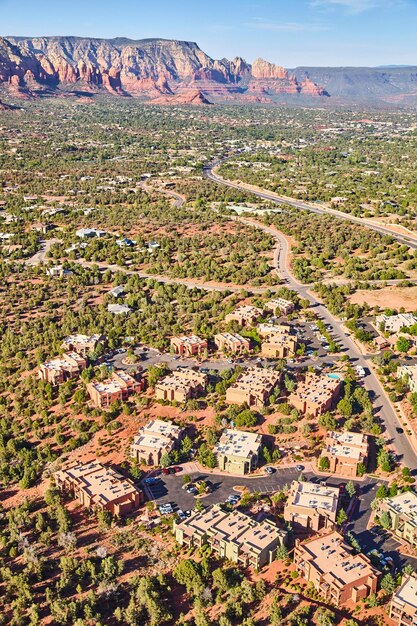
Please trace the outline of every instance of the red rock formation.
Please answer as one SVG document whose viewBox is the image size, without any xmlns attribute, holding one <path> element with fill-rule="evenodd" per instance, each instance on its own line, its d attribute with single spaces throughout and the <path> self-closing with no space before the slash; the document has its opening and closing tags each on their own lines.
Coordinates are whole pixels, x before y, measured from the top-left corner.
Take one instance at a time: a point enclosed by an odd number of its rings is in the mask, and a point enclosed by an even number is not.
<svg viewBox="0 0 417 626">
<path fill-rule="evenodd" d="M 204 95 L 201 91 L 195 90 L 189 90 L 178 94 L 174 94 L 170 96 L 162 96 L 153 100 L 152 99 L 152 104 L 184 105 L 196 105 L 194 106 L 210 105 L 212 104 Z"/>
<path fill-rule="evenodd" d="M 254 78 L 261 79 L 289 79 L 288 72 L 285 68 L 268 62 L 258 57 L 254 62 L 251 69 L 251 73 Z"/>
</svg>

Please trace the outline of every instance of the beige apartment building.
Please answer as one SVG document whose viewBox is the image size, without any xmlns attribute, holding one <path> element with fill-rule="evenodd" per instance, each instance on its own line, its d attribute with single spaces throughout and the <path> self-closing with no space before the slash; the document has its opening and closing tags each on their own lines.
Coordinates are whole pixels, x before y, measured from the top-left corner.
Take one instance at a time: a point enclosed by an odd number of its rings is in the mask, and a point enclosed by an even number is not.
<svg viewBox="0 0 417 626">
<path fill-rule="evenodd" d="M 117 370 L 112 373 L 111 378 L 101 382 L 94 381 L 87 384 L 87 391 L 92 401 L 97 407 L 104 408 L 110 407 L 114 402 L 119 401 L 123 402 L 128 400 L 130 396 L 140 391 L 144 390 L 145 385 L 143 380 L 137 380 L 122 370 Z"/>
<path fill-rule="evenodd" d="M 244 371 L 240 376 L 226 391 L 226 403 L 241 405 L 246 404 L 250 407 L 263 408 L 267 403 L 269 398 L 281 380 L 281 376 L 280 372 L 259 368 Z"/>
<path fill-rule="evenodd" d="M 207 376 L 201 372 L 190 369 L 185 369 L 181 370 L 177 370 L 164 378 L 155 385 L 155 397 L 160 400 L 183 403 L 190 399 L 195 398 L 204 393 L 207 382 Z"/>
<path fill-rule="evenodd" d="M 70 493 L 84 506 L 88 508 L 95 508 L 108 510 L 112 514 L 118 516 L 128 513 L 137 508 L 143 500 L 143 493 L 136 488 L 131 480 L 123 477 L 120 473 L 97 462 L 93 461 L 85 464 L 77 464 L 58 471 L 54 476 L 57 487 L 62 491 Z"/>
<path fill-rule="evenodd" d="M 204 545 L 209 545 L 218 556 L 240 564 L 246 567 L 250 566 L 257 570 L 270 563 L 276 558 L 277 549 L 286 542 L 287 533 L 268 520 L 258 522 L 247 515 L 236 510 L 231 512 L 225 512 L 217 505 L 200 512 L 195 511 L 190 517 L 183 521 L 175 524 L 175 534 L 177 542 L 181 545 L 198 548 Z"/>
<path fill-rule="evenodd" d="M 262 323 L 257 326 L 257 331 L 261 338 L 270 338 L 276 335 L 280 336 L 283 335 L 290 335 L 292 331 L 290 324 L 281 323 L 283 324 L 276 324 Z"/>
<path fill-rule="evenodd" d="M 356 477 L 358 474 L 358 466 L 362 463 L 366 468 L 368 457 L 369 443 L 367 434 L 348 432 L 328 432 L 325 441 L 325 446 L 321 454 L 322 457 L 327 457 L 330 465 L 329 470 L 330 472 L 341 475 L 345 477 Z"/>
<path fill-rule="evenodd" d="M 413 325 L 417 324 L 417 317 L 410 313 L 400 313 L 400 314 L 389 316 L 383 314 L 377 317 L 375 321 L 377 329 L 379 330 L 380 326 L 383 325 L 386 332 L 393 333 L 399 333 L 402 328 L 408 328 Z"/>
<path fill-rule="evenodd" d="M 294 356 L 297 349 L 297 340 L 294 336 L 288 335 L 273 335 L 269 340 L 262 342 L 261 351 L 262 355 L 267 358 L 278 359 L 282 359 Z"/>
<path fill-rule="evenodd" d="M 38 372 L 38 376 L 40 380 L 43 380 L 55 386 L 63 383 L 67 380 L 76 378 L 87 366 L 87 362 L 85 358 L 75 352 L 69 352 L 60 357 L 51 360 L 40 365 Z"/>
<path fill-rule="evenodd" d="M 256 307 L 249 305 L 238 307 L 235 311 L 225 316 L 225 322 L 227 323 L 235 321 L 242 327 L 250 327 L 254 325 L 262 315 L 263 311 Z"/>
<path fill-rule="evenodd" d="M 240 334 L 220 333 L 214 336 L 214 342 L 217 349 L 218 350 L 225 353 L 238 354 L 248 353 L 250 350 L 250 339 L 243 337 Z"/>
<path fill-rule="evenodd" d="M 90 336 L 81 334 L 75 334 L 67 337 L 63 342 L 62 347 L 66 350 L 73 351 L 85 356 L 87 353 L 95 351 L 99 343 L 106 343 L 106 340 L 104 336 L 96 334 Z"/>
<path fill-rule="evenodd" d="M 275 315 L 279 312 L 284 315 L 288 315 L 294 311 L 294 303 L 290 301 L 283 298 L 275 298 L 266 303 L 264 307 L 265 310 L 270 311 Z"/>
<path fill-rule="evenodd" d="M 156 419 L 149 422 L 147 425 L 140 429 L 130 448 L 131 456 L 140 463 L 156 466 L 160 464 L 161 459 L 164 454 L 170 454 L 177 446 L 181 440 L 184 433 L 183 429 L 175 425 L 170 421 L 165 421 Z"/>
<path fill-rule="evenodd" d="M 215 446 L 214 451 L 217 457 L 218 465 L 221 470 L 228 471 L 232 473 L 244 475 L 254 470 L 258 466 L 259 458 L 262 442 L 262 435 L 260 434 L 230 429 L 226 429 L 223 433 L 219 441 Z"/>
<path fill-rule="evenodd" d="M 417 547 L 417 494 L 411 490 L 397 495 L 391 498 L 386 498 L 381 500 L 379 508 L 381 512 L 385 511 L 389 513 L 391 520 L 391 530 L 397 537 L 409 543 L 414 547 Z"/>
<path fill-rule="evenodd" d="M 294 529 L 301 528 L 309 529 L 317 531 L 323 528 L 328 528 L 332 529 L 335 527 L 339 501 L 339 489 L 333 487 L 323 486 L 316 483 L 293 481 L 289 492 L 287 501 L 284 510 L 284 519 L 291 524 Z"/>
<path fill-rule="evenodd" d="M 415 575 L 408 575 L 403 576 L 401 586 L 394 593 L 390 605 L 390 618 L 394 621 L 396 626 L 417 626 L 417 579 Z"/>
<path fill-rule="evenodd" d="M 180 355 L 189 357 L 202 355 L 208 348 L 208 344 L 206 340 L 194 335 L 188 336 L 175 337 L 171 338 L 171 348 L 175 353 Z"/>
<path fill-rule="evenodd" d="M 397 377 L 400 379 L 404 379 L 410 390 L 413 393 L 417 392 L 417 365 L 402 365 L 397 370 Z"/>
<path fill-rule="evenodd" d="M 344 543 L 343 538 L 338 532 L 316 537 L 303 542 L 297 541 L 294 551 L 294 563 L 301 576 L 315 587 L 326 601 L 332 602 L 336 606 L 340 606 L 350 602 L 354 604 L 376 592 L 379 574 L 367 557 L 362 554 L 353 555 L 350 548 Z"/>
<path fill-rule="evenodd" d="M 337 374 L 318 376 L 308 371 L 304 382 L 298 383 L 296 390 L 288 396 L 288 402 L 302 414 L 316 417 L 332 409 L 340 393 L 342 382 L 341 378 Z"/>
</svg>

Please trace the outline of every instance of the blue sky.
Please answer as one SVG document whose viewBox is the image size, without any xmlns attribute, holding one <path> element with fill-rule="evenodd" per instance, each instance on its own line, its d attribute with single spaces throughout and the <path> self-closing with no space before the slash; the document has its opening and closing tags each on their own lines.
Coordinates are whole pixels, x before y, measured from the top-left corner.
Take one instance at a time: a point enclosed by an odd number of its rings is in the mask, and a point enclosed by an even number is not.
<svg viewBox="0 0 417 626">
<path fill-rule="evenodd" d="M 2 35 L 71 35 L 105 37 L 125 36 L 132 38 L 161 37 L 196 41 L 202 49 L 215 58 L 242 56 L 251 63 L 258 56 L 288 67 L 303 65 L 356 65 L 417 64 L 417 0 L 90 0 L 0 0 L 0 30 Z"/>
</svg>

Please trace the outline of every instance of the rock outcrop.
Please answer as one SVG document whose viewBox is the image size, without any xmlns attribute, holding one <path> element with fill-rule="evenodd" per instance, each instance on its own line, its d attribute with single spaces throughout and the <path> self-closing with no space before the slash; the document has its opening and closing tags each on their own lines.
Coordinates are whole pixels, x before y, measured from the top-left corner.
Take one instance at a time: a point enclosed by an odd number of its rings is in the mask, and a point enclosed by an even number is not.
<svg viewBox="0 0 417 626">
<path fill-rule="evenodd" d="M 161 96 L 152 100 L 151 103 L 153 104 L 182 105 L 188 105 L 199 106 L 208 105 L 212 104 L 205 96 L 201 91 L 197 90 L 185 90 L 182 92 L 177 94 Z"/>
</svg>

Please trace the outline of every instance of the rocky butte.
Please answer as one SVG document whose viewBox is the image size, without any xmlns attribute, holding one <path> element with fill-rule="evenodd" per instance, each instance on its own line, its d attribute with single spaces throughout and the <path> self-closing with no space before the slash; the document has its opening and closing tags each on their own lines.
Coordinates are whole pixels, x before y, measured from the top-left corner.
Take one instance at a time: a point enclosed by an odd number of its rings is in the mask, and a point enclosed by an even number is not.
<svg viewBox="0 0 417 626">
<path fill-rule="evenodd" d="M 251 66 L 242 58 L 214 60 L 192 42 L 158 39 L 129 40 L 124 38 L 106 39 L 71 37 L 0 37 L 0 92 L 21 98 L 52 96 L 90 98 L 101 93 L 109 93 L 115 96 L 132 96 L 160 104 L 190 104 L 205 105 L 211 102 L 260 102 L 271 103 L 282 102 L 312 104 L 330 102 L 340 105 L 348 101 L 417 102 L 417 68 L 303 68 L 289 70 L 262 59 L 256 59 Z"/>
</svg>

